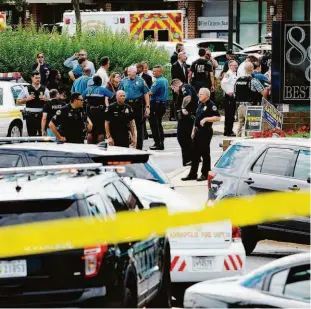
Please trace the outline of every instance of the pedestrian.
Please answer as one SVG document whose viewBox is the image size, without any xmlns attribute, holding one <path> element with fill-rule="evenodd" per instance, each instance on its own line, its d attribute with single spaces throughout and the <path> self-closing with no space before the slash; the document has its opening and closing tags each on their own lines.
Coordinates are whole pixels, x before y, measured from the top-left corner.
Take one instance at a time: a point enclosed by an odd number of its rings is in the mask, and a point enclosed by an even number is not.
<svg viewBox="0 0 311 309">
<path fill-rule="evenodd" d="M 107 112 L 106 117 L 105 125 L 106 131 L 106 136 L 108 140 L 109 145 L 116 146 L 125 147 L 129 148 L 130 144 L 134 148 L 136 148 L 137 142 L 137 132 L 134 117 L 134 112 L 130 105 L 125 103 L 126 98 L 126 94 L 123 90 L 119 90 L 116 94 L 116 102 L 110 105 Z M 130 141 L 130 132 L 131 134 L 131 144 Z"/>
<path fill-rule="evenodd" d="M 71 69 L 74 69 L 79 65 L 78 60 L 79 59 L 86 59 L 87 62 L 85 66 L 89 67 L 91 70 L 91 75 L 92 77 L 95 73 L 95 70 L 94 63 L 88 60 L 87 59 L 87 53 L 83 48 L 80 52 L 76 53 L 71 57 L 65 60 L 64 65 L 65 66 Z"/>
<path fill-rule="evenodd" d="M 219 66 L 217 60 L 212 57 L 212 54 L 209 48 L 207 48 L 205 57 L 208 62 L 209 63 L 210 63 L 213 69 L 213 77 L 211 77 L 210 83 L 215 85 L 216 70 Z M 210 87 L 211 93 L 211 100 L 215 102 L 215 89 L 211 88 Z"/>
<path fill-rule="evenodd" d="M 204 48 L 200 48 L 199 51 L 199 56 L 200 58 L 193 62 L 190 68 L 189 83 L 191 82 L 191 84 L 195 89 L 197 93 L 198 93 L 201 88 L 208 88 L 212 90 L 213 91 L 215 90 L 214 83 L 214 79 L 213 68 L 211 64 L 207 61 L 205 57 L 206 51 Z"/>
<path fill-rule="evenodd" d="M 174 53 L 172 55 L 170 61 L 172 66 L 178 59 L 178 55 L 181 50 L 184 49 L 184 45 L 181 43 L 177 43 L 175 49 Z"/>
<path fill-rule="evenodd" d="M 188 71 L 186 63 L 186 55 L 184 51 L 178 53 L 178 58 L 176 62 L 172 65 L 171 70 L 171 80 L 178 79 L 184 83 L 188 83 Z M 172 121 L 176 121 L 176 110 L 177 100 L 178 96 L 176 92 L 173 91 L 173 99 L 170 105 L 170 115 L 169 120 Z"/>
<path fill-rule="evenodd" d="M 259 80 L 265 88 L 268 88 L 269 86 L 268 78 L 263 74 L 260 72 L 262 71 L 261 66 L 259 62 L 255 62 L 254 64 L 253 62 L 254 68 L 254 72 L 253 70 L 252 77 L 253 77 Z"/>
<path fill-rule="evenodd" d="M 58 90 L 59 94 L 59 100 L 65 103 L 70 103 L 68 102 L 67 101 L 67 92 L 66 88 L 62 87 Z"/>
<path fill-rule="evenodd" d="M 242 129 L 245 124 L 245 120 L 246 116 L 247 106 L 252 105 L 260 105 L 263 96 L 267 100 L 268 92 L 263 86 L 258 79 L 252 77 L 252 75 L 254 68 L 253 64 L 249 61 L 247 61 L 244 66 L 246 72 L 246 76 L 240 77 L 236 80 L 235 87 L 235 94 L 236 102 L 238 106 L 238 127 L 237 136 L 240 137 L 242 136 Z"/>
<path fill-rule="evenodd" d="M 110 104 L 116 101 L 116 93 L 119 89 L 120 84 L 121 80 L 121 73 L 117 72 L 114 72 L 110 75 L 109 80 L 106 86 L 107 89 L 115 95 L 110 99 L 109 100 L 109 104 Z"/>
<path fill-rule="evenodd" d="M 31 76 L 32 84 L 30 85 L 24 86 L 23 90 L 20 93 L 17 100 L 17 104 L 26 104 L 23 114 L 26 121 L 28 136 L 41 136 L 41 126 L 42 114 L 43 108 L 46 102 L 49 98 L 49 92 L 47 88 L 40 83 L 41 77 L 39 71 L 32 71 Z"/>
<path fill-rule="evenodd" d="M 47 63 L 45 63 L 45 58 L 43 53 L 42 52 L 38 52 L 36 56 L 36 62 L 32 67 L 32 71 L 37 71 L 40 73 L 41 81 L 41 85 L 46 86 L 48 82 L 49 75 L 51 70 L 51 66 Z"/>
<path fill-rule="evenodd" d="M 78 66 L 77 66 L 72 70 L 69 72 L 69 76 L 72 81 L 74 81 L 79 78 L 83 75 L 83 71 L 87 66 L 87 60 L 84 58 L 80 58 L 82 59 L 78 59 Z"/>
<path fill-rule="evenodd" d="M 63 101 L 59 100 L 59 93 L 56 89 L 52 89 L 51 91 L 50 89 L 50 100 L 46 102 L 46 103 L 43 109 L 43 114 L 41 124 L 42 136 L 48 136 L 52 137 L 54 136 L 53 132 L 49 129 L 49 124 L 52 118 L 56 115 L 57 111 L 61 109 L 62 107 L 66 105 Z"/>
<path fill-rule="evenodd" d="M 83 96 L 79 93 L 71 93 L 70 104 L 66 105 L 57 111 L 55 116 L 50 120 L 49 127 L 54 135 L 56 136 L 57 140 L 69 143 L 76 143 L 83 144 L 84 142 L 87 131 L 92 131 L 92 123 L 87 116 L 85 111 L 83 107 Z"/>
<path fill-rule="evenodd" d="M 236 60 L 236 58 L 233 52 L 231 51 L 233 50 L 230 50 L 226 52 L 226 57 L 227 61 L 226 61 L 220 74 L 220 78 L 223 78 L 224 74 L 230 69 L 229 67 L 229 63 L 231 60 L 235 60 L 237 63 L 239 67 L 240 64 L 238 60 Z"/>
<path fill-rule="evenodd" d="M 102 81 L 100 76 L 96 75 L 93 78 L 93 85 L 89 87 L 81 94 L 84 99 L 86 104 L 87 113 L 93 125 L 92 131 L 88 135 L 87 140 L 88 144 L 96 144 L 105 140 L 105 116 L 108 106 L 109 106 L 108 99 L 113 97 L 113 93 L 106 88 L 102 86 Z"/>
<path fill-rule="evenodd" d="M 229 69 L 224 75 L 221 81 L 221 87 L 224 92 L 224 103 L 225 117 L 224 132 L 224 136 L 236 136 L 233 130 L 233 126 L 235 117 L 236 107 L 236 101 L 234 93 L 234 89 L 235 83 L 237 79 L 237 73 L 238 63 L 234 60 L 230 60 L 228 65 Z"/>
<path fill-rule="evenodd" d="M 143 66 L 143 73 L 148 74 L 150 77 L 151 75 L 152 81 L 152 83 L 156 80 L 155 79 L 153 75 L 153 71 L 151 70 L 149 70 L 149 63 L 146 61 L 142 61 L 141 63 Z M 152 84 L 150 86 L 151 87 Z"/>
<path fill-rule="evenodd" d="M 48 81 L 47 86 L 48 89 L 50 90 L 55 89 L 59 91 L 59 90 L 62 86 L 61 75 L 59 70 L 53 69 L 50 72 Z"/>
<path fill-rule="evenodd" d="M 193 147 L 191 168 L 189 173 L 186 177 L 182 178 L 182 181 L 195 180 L 199 181 L 203 181 L 207 180 L 208 173 L 211 169 L 210 145 L 213 134 L 212 124 L 215 122 L 220 121 L 220 115 L 215 104 L 210 99 L 210 93 L 209 89 L 205 88 L 201 88 L 199 92 L 199 104 L 196 113 L 195 120 L 191 135 L 193 141 L 194 149 Z M 197 179 L 197 175 L 200 159 L 202 158 L 203 162 L 201 172 L 201 176 Z"/>
<path fill-rule="evenodd" d="M 109 80 L 109 78 L 107 72 L 110 66 L 110 61 L 108 57 L 102 57 L 100 61 L 100 68 L 97 70 L 96 75 L 100 76 L 102 80 L 102 86 L 105 87 L 106 87 Z"/>
<path fill-rule="evenodd" d="M 168 95 L 169 85 L 167 79 L 163 77 L 163 66 L 155 66 L 153 69 L 153 74 L 156 79 L 152 86 L 150 91 L 151 97 L 150 105 L 151 109 L 149 121 L 153 137 L 155 144 L 149 148 L 152 150 L 164 150 L 164 132 L 162 124 L 162 119 L 166 111 L 167 104 L 168 100 Z"/>
<path fill-rule="evenodd" d="M 179 79 L 174 79 L 171 83 L 171 88 L 178 94 L 177 105 L 177 121 L 178 119 L 177 128 L 177 138 L 181 148 L 182 152 L 182 160 L 183 166 L 187 166 L 191 164 L 191 159 L 192 143 L 191 134 L 193 127 L 194 120 L 194 116 L 196 111 L 198 99 L 197 94 L 193 86 L 183 83 Z"/>
<path fill-rule="evenodd" d="M 78 92 L 78 93 L 82 93 L 89 87 L 93 85 L 93 79 L 91 76 L 91 69 L 87 67 L 86 66 L 83 70 L 83 75 L 74 81 L 71 89 L 71 93 Z"/>
<path fill-rule="evenodd" d="M 137 71 L 137 75 L 141 77 L 146 83 L 149 89 L 151 87 L 153 82 L 152 81 L 152 76 L 145 72 L 144 71 L 144 67 L 143 63 L 140 63 L 136 64 Z M 148 73 L 148 68 L 147 71 Z"/>
<path fill-rule="evenodd" d="M 121 82 L 119 90 L 124 90 L 126 95 L 126 103 L 132 107 L 134 114 L 134 118 L 136 126 L 137 132 L 137 149 L 143 149 L 144 130 L 143 121 L 144 116 L 149 118 L 150 111 L 149 88 L 141 77 L 137 76 L 137 71 L 136 66 L 130 66 L 127 71 L 128 77 L 124 78 Z M 145 113 L 143 112 L 145 107 Z"/>
<path fill-rule="evenodd" d="M 250 55 L 246 57 L 245 61 L 240 64 L 237 72 L 237 76 L 238 78 L 241 77 L 245 77 L 247 74 L 245 67 L 246 63 L 250 62 L 251 63 L 253 64 L 257 62 L 258 64 L 259 60 L 256 56 Z"/>
</svg>

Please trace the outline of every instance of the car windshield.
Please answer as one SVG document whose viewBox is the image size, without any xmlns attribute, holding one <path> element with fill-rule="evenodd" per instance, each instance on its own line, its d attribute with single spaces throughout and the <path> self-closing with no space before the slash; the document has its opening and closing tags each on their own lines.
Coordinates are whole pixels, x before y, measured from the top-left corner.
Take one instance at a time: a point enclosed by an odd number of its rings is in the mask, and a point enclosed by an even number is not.
<svg viewBox="0 0 311 309">
<path fill-rule="evenodd" d="M 51 199 L 49 200 L 38 200 L 16 201 L 4 201 L 0 202 L 0 227 L 12 225 L 17 225 L 21 224 L 53 220 L 71 218 L 75 218 L 83 215 L 79 208 L 78 201 L 73 200 L 69 199 Z"/>
<path fill-rule="evenodd" d="M 215 166 L 216 168 L 225 169 L 235 169 L 243 165 L 242 163 L 253 151 L 253 147 L 249 146 L 245 146 L 237 144 L 230 147 L 222 156 L 218 161 Z"/>
</svg>

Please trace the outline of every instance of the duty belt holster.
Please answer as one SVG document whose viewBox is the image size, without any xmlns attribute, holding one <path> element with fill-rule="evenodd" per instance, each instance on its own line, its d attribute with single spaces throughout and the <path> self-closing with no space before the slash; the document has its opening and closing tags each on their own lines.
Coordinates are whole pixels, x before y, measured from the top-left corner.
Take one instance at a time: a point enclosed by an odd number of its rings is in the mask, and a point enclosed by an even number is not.
<svg viewBox="0 0 311 309">
<path fill-rule="evenodd" d="M 38 118 L 42 117 L 42 112 L 32 112 L 25 110 L 22 111 L 23 120 L 25 120 L 29 118 Z"/>
</svg>

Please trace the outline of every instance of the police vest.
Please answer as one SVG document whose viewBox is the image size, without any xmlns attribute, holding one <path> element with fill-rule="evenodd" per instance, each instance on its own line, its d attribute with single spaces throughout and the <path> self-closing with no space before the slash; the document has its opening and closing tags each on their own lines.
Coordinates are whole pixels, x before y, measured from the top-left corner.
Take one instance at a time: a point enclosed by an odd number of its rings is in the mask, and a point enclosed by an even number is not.
<svg viewBox="0 0 311 309">
<path fill-rule="evenodd" d="M 45 103 L 45 101 L 44 101 L 39 98 L 41 96 L 39 95 L 44 95 L 46 89 L 44 86 L 40 85 L 41 86 L 37 89 L 36 89 L 31 85 L 27 86 L 27 87 L 29 94 L 34 96 L 34 99 L 26 102 L 26 108 L 28 108 L 33 109 L 31 108 L 38 109 L 43 109 L 43 107 Z"/>
<path fill-rule="evenodd" d="M 248 76 L 244 77 L 242 77 L 238 78 L 235 84 L 236 89 L 235 94 L 237 104 L 238 103 L 247 103 L 253 105 L 257 105 L 260 101 L 261 103 L 261 94 L 257 92 L 253 92 L 251 89 L 251 83 L 252 77 Z"/>
</svg>

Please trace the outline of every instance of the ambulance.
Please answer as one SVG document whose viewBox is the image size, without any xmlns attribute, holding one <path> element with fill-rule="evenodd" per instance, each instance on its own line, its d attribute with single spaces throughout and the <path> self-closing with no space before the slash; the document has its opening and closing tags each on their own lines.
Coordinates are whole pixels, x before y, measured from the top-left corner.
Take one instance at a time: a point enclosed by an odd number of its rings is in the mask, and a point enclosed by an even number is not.
<svg viewBox="0 0 311 309">
<path fill-rule="evenodd" d="M 81 23 L 82 31 L 87 31 L 91 33 L 109 28 L 113 31 L 127 31 L 132 39 L 139 41 L 152 40 L 160 42 L 182 42 L 183 38 L 183 18 L 182 11 L 176 10 L 165 10 L 161 11 L 124 11 L 106 12 L 102 11 L 96 12 L 81 12 Z M 63 31 L 66 31 L 71 37 L 76 33 L 76 20 L 74 11 L 66 11 L 63 16 Z"/>
</svg>

